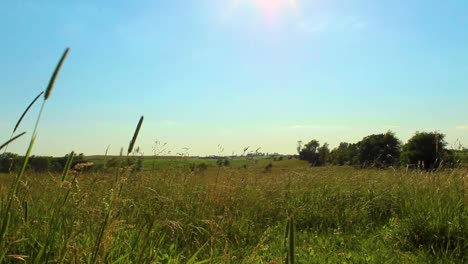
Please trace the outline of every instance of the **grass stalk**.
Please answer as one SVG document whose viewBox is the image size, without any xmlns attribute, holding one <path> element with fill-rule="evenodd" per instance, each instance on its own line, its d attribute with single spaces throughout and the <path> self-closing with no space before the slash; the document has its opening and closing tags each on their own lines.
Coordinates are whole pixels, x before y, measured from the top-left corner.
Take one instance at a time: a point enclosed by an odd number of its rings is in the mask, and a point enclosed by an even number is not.
<svg viewBox="0 0 468 264">
<path fill-rule="evenodd" d="M 61 182 L 63 183 L 68 174 L 69 171 L 74 157 L 74 151 L 72 151 L 69 155 L 65 165 L 64 170 L 62 176 Z"/>
<path fill-rule="evenodd" d="M 5 239 L 8 228 L 9 222 L 11 215 L 11 209 L 13 200 L 16 195 L 19 184 L 24 176 L 33 146 L 37 137 L 37 130 L 44 107 L 47 100 L 48 100 L 61 67 L 69 51 L 69 48 L 67 48 L 61 58 L 53 73 L 46 90 L 44 95 L 44 99 L 39 113 L 34 128 L 30 142 L 26 153 L 24 159 L 21 169 L 14 181 L 8 193 L 6 207 L 2 208 L 3 212 L 3 219 L 0 231 L 0 247 L 4 249 L 0 254 L 0 262 L 3 262 L 4 258 L 7 253 L 5 245 Z"/>
<path fill-rule="evenodd" d="M 16 136 L 11 138 L 6 142 L 0 146 L 0 150 L 4 148 L 8 148 L 6 147 L 12 142 L 16 140 L 26 134 L 26 132 L 22 132 L 22 133 Z M 6 152 L 6 149 L 5 150 Z"/>
<path fill-rule="evenodd" d="M 18 120 L 11 134 L 10 139 L 12 139 L 14 134 L 18 128 L 22 121 L 25 116 L 30 109 L 40 97 L 44 92 L 45 91 L 43 91 L 39 93 L 28 106 L 24 111 Z M 7 151 L 8 145 L 8 143 L 5 148 L 4 153 Z"/>
<path fill-rule="evenodd" d="M 292 216 L 291 215 L 288 219 L 285 232 L 284 249 L 285 247 L 286 253 L 285 264 L 294 264 L 295 260 L 294 258 L 295 248 L 295 244 L 294 221 Z"/>
</svg>

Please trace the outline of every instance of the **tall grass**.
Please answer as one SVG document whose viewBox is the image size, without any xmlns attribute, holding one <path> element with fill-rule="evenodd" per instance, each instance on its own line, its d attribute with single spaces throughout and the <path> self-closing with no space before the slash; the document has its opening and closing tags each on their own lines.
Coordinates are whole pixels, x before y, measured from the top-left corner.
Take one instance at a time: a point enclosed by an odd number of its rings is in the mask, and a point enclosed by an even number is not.
<svg viewBox="0 0 468 264">
<path fill-rule="evenodd" d="M 91 257 L 89 262 L 92 263 L 101 262 L 105 261 L 108 257 L 109 251 L 106 252 L 105 246 L 103 244 L 105 239 L 106 231 L 110 241 L 113 231 L 109 231 L 110 225 L 115 222 L 113 218 L 115 213 L 114 208 L 115 204 L 119 202 L 125 179 L 120 176 L 121 171 L 119 167 L 114 185 L 110 190 L 108 201 L 105 210 L 105 215 L 103 220 L 100 226 L 93 249 Z M 127 156 L 132 152 L 140 131 L 144 118 L 145 117 L 141 116 L 135 130 L 132 138 L 129 144 Z"/>
<path fill-rule="evenodd" d="M 23 132 L 18 135 L 13 137 L 12 137 L 6 142 L 4 144 L 0 145 L 0 150 L 7 147 L 10 143 L 16 140 L 26 134 L 26 132 Z"/>
<path fill-rule="evenodd" d="M 14 213 L 11 209 L 12 209 L 12 204 L 14 199 L 17 199 L 17 191 L 21 181 L 25 173 L 29 158 L 35 142 L 37 135 L 37 130 L 44 107 L 47 100 L 48 100 L 54 86 L 55 81 L 61 68 L 64 61 L 69 51 L 69 48 L 67 48 L 61 58 L 53 73 L 48 85 L 44 93 L 44 99 L 34 127 L 34 129 L 21 169 L 17 175 L 10 188 L 8 194 L 6 204 L 5 206 L 2 202 L 1 212 L 2 218 L 1 222 L 0 237 L 0 246 L 3 250 L 0 250 L 0 262 L 4 262 L 3 261 L 7 252 L 8 245 L 7 245 L 5 240 L 8 230 L 11 218 Z M 15 127 L 14 132 L 21 122 L 22 119 L 29 109 L 35 102 L 40 95 L 33 100 L 33 101 L 26 109 L 23 114 L 20 118 Z"/>
<path fill-rule="evenodd" d="M 74 152 L 70 153 L 62 174 L 26 174 L 27 164 L 37 136 L 37 131 L 46 101 L 50 98 L 54 84 L 69 51 L 67 47 L 55 69 L 44 93 L 44 98 L 21 169 L 14 179 L 0 174 L 0 263 L 12 263 L 18 260 L 30 260 L 35 263 L 278 263 L 429 263 L 463 263 L 468 261 L 468 216 L 466 190 L 467 169 L 443 169 L 433 172 L 417 172 L 398 170 L 359 170 L 347 167 L 311 168 L 298 160 L 280 161 L 265 172 L 265 163 L 254 163 L 249 168 L 235 167 L 221 168 L 211 167 L 201 174 L 170 162 L 163 170 L 138 172 L 130 168 L 120 168 L 94 173 L 71 172 L 70 168 L 74 157 Z M 132 153 L 144 120 L 141 115 L 127 150 L 127 158 Z M 3 190 L 7 183 L 10 187 L 5 197 Z M 0 147 L 6 146 L 24 132 Z"/>
<path fill-rule="evenodd" d="M 209 260 L 213 263 L 282 263 L 287 252 L 289 263 L 376 263 L 462 263 L 467 260 L 468 214 L 462 191 L 468 187 L 461 185 L 467 169 L 445 170 L 434 173 L 376 170 L 359 170 L 343 167 L 308 168 L 306 164 L 291 160 L 276 163 L 272 171 L 268 173 L 263 172 L 264 164 L 253 165 L 246 169 L 239 167 L 224 169 L 219 176 L 218 187 L 214 189 L 217 170 L 215 166 L 200 174 L 176 166 L 155 172 L 132 172 L 131 178 L 123 175 L 117 186 L 113 171 L 73 175 L 74 180 L 61 182 L 62 175 L 37 174 L 27 179 L 27 185 L 20 188 L 28 205 L 28 219 L 26 225 L 22 214 L 11 214 L 8 255 L 24 255 L 39 262 L 52 261 L 71 262 L 172 263 L 187 263 L 190 258 L 195 262 Z M 288 218 L 289 222 L 285 241 L 285 224 Z M 21 208 L 21 203 L 15 203 L 15 208 Z M 125 183 L 118 196 L 120 184 Z"/>
<path fill-rule="evenodd" d="M 14 127 L 10 137 L 10 141 L 8 141 L 4 146 L 3 144 L 0 148 L 0 150 L 4 147 L 5 147 L 4 154 L 7 150 L 8 144 L 11 143 L 13 138 L 14 134 L 17 130 L 22 121 L 30 109 L 40 97 L 44 92 L 45 91 L 42 91 L 35 97 L 23 112 L 19 119 Z M 14 138 L 18 138 L 18 136 Z M 24 134 L 23 132 L 22 134 Z"/>
</svg>

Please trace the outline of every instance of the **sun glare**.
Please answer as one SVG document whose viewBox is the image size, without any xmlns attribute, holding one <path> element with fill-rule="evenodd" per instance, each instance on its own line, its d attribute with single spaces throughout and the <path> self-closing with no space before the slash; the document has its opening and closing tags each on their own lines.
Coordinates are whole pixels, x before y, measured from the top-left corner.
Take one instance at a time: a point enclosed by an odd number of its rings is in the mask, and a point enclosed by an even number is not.
<svg viewBox="0 0 468 264">
<path fill-rule="evenodd" d="M 244 4 L 248 4 L 248 5 L 257 9 L 264 18 L 271 22 L 275 21 L 285 12 L 292 9 L 294 10 L 298 9 L 297 0 L 234 0 L 233 3 L 234 8 L 237 8 Z"/>
</svg>

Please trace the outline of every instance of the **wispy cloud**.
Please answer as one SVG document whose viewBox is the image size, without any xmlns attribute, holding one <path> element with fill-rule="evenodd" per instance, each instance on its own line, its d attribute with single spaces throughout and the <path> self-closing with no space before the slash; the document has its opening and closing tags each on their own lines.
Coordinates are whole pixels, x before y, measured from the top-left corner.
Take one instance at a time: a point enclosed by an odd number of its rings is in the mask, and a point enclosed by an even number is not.
<svg viewBox="0 0 468 264">
<path fill-rule="evenodd" d="M 460 125 L 455 127 L 457 128 L 455 129 L 460 130 L 468 130 L 468 125 Z"/>
</svg>

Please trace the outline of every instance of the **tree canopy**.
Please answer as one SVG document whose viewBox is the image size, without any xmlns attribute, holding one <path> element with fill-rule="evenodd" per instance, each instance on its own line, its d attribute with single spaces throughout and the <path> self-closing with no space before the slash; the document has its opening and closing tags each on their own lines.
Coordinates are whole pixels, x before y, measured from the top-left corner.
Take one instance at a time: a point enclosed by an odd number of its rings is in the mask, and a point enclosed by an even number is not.
<svg viewBox="0 0 468 264">
<path fill-rule="evenodd" d="M 444 141 L 445 135 L 438 132 L 416 132 L 414 136 L 408 140 L 407 144 L 404 145 L 401 160 L 403 164 L 412 164 L 420 166 L 423 169 L 437 168 L 440 164 L 442 160 L 447 159 L 452 159 L 451 155 L 446 149 L 447 143 Z"/>
<path fill-rule="evenodd" d="M 365 167 L 373 165 L 380 166 L 390 166 L 397 165 L 400 158 L 400 154 L 401 144 L 399 140 L 393 132 L 388 131 L 384 134 L 375 134 L 364 137 L 361 141 L 357 143 L 359 152 L 359 161 L 361 165 Z"/>
</svg>

